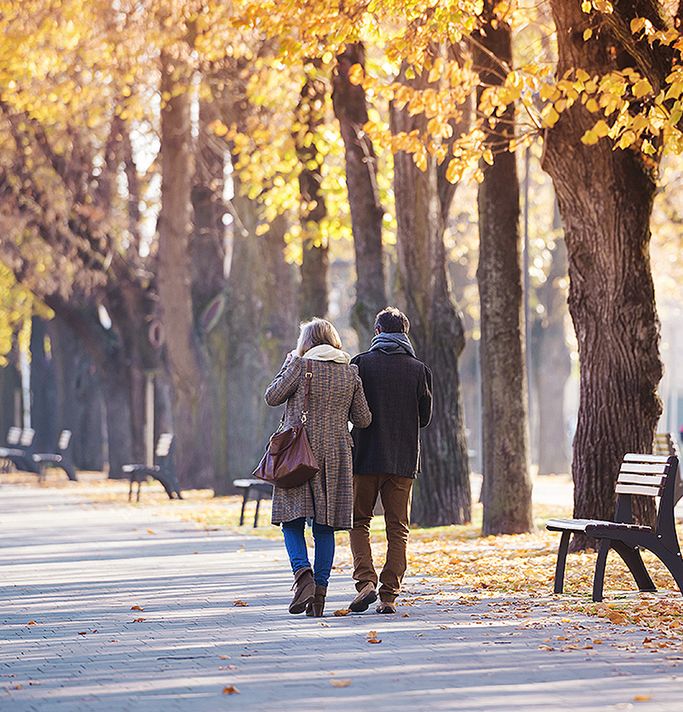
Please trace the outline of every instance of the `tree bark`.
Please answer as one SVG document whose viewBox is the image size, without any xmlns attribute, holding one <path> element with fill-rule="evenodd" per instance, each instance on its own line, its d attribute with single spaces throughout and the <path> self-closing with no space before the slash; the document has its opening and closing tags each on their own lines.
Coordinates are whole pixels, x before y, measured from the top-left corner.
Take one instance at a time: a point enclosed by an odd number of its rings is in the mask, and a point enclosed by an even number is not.
<svg viewBox="0 0 683 712">
<path fill-rule="evenodd" d="M 230 470 L 228 451 L 228 432 L 231 426 L 228 401 L 228 384 L 230 377 L 227 358 L 229 335 L 225 307 L 227 281 L 225 273 L 225 227 L 222 220 L 227 208 L 223 199 L 225 160 L 228 149 L 227 144 L 213 133 L 209 124 L 219 117 L 218 104 L 213 101 L 201 100 L 199 108 L 199 132 L 197 160 L 192 191 L 193 227 L 190 249 L 192 277 L 192 297 L 194 316 L 206 352 L 212 414 L 212 458 L 217 490 L 223 488 L 222 479 Z M 220 99 L 220 87 L 215 88 Z"/>
<path fill-rule="evenodd" d="M 551 264 L 545 283 L 537 288 L 536 296 L 544 311 L 533 321 L 532 340 L 534 354 L 532 360 L 537 397 L 538 427 L 538 473 L 543 475 L 569 472 L 568 434 L 564 392 L 571 370 L 570 352 L 566 340 L 565 318 L 567 314 L 565 291 L 560 282 L 567 278 L 567 264 L 566 247 L 563 238 L 557 237 L 552 251 Z M 558 231 L 561 226 L 558 212 L 555 226 Z"/>
<path fill-rule="evenodd" d="M 655 188 L 654 178 L 637 151 L 615 149 L 607 138 L 592 146 L 583 145 L 580 138 L 598 119 L 577 102 L 564 112 L 556 125 L 547 132 L 544 166 L 553 179 L 565 230 L 570 276 L 569 308 L 578 340 L 580 368 L 580 403 L 573 449 L 574 517 L 608 519 L 614 515 L 614 488 L 621 460 L 626 452 L 650 452 L 661 406 L 656 390 L 663 371 L 658 351 L 659 330 L 649 256 L 650 218 Z M 557 31 L 559 56 L 557 72 L 560 77 L 573 66 L 600 75 L 617 67 L 615 53 L 621 66 L 625 65 L 625 54 L 612 51 L 618 42 L 606 29 L 588 43 L 581 38 L 589 17 L 582 13 L 578 2 L 551 1 Z M 586 537 L 574 537 L 574 546 L 579 549 L 596 543 Z M 651 518 L 652 508 L 641 504 L 639 509 L 641 520 Z"/>
<path fill-rule="evenodd" d="M 480 298 L 483 478 L 483 535 L 521 533 L 533 529 L 530 478 L 528 468 L 527 390 L 524 354 L 519 222 L 519 186 L 515 155 L 506 149 L 514 135 L 514 106 L 510 106 L 494 129 L 488 129 L 486 141 L 491 149 L 503 145 L 492 165 L 482 162 L 484 177 L 478 192 L 479 226 L 479 261 L 477 271 Z M 494 0 L 486 0 L 483 17 L 487 20 L 480 41 L 483 48 L 475 53 L 481 79 L 486 85 L 499 85 L 505 81 L 498 62 L 512 63 L 511 27 L 501 19 L 495 19 Z"/>
<path fill-rule="evenodd" d="M 174 391 L 174 421 L 176 470 L 182 487 L 212 487 L 214 477 L 211 454 L 210 404 L 207 395 L 207 385 L 193 318 L 189 245 L 191 225 L 191 195 L 193 167 L 190 113 L 190 70 L 181 58 L 174 58 L 162 53 L 161 94 L 169 97 L 161 113 L 161 207 L 158 224 L 159 243 L 158 285 L 166 350 Z"/>
<path fill-rule="evenodd" d="M 453 299 L 447 274 L 444 240 L 444 224 L 455 188 L 444 179 L 444 166 L 438 167 L 433 159 L 428 159 L 426 171 L 419 170 L 409 154 L 399 151 L 394 158 L 394 188 L 396 199 L 398 264 L 397 280 L 401 303 L 411 322 L 411 337 L 415 343 L 418 356 L 433 370 L 434 382 L 433 422 L 422 433 L 422 473 L 416 481 L 411 518 L 414 523 L 425 526 L 432 526 L 467 523 L 471 518 L 471 497 L 468 460 L 458 368 L 458 360 L 465 343 L 462 319 Z M 424 129 L 424 116 L 412 116 L 392 105 L 390 112 L 392 133 Z"/>
<path fill-rule="evenodd" d="M 11 426 L 21 427 L 21 419 L 17 420 L 17 404 L 21 397 L 21 377 L 18 366 L 18 356 L 16 339 L 13 339 L 14 343 L 11 351 L 6 357 L 7 361 L 6 365 L 0 367 L 0 434 L 1 442 L 5 445 L 7 432 Z"/>
<path fill-rule="evenodd" d="M 46 320 L 34 315 L 31 320 L 30 352 L 31 356 L 30 379 L 31 407 L 31 425 L 35 431 L 34 446 L 37 452 L 53 452 L 57 442 L 59 424 L 56 417 L 57 407 L 57 396 L 55 386 L 55 374 L 54 363 L 48 343 L 49 338 Z"/>
<path fill-rule="evenodd" d="M 76 468 L 99 471 L 104 469 L 105 460 L 106 430 L 104 419 L 104 406 L 100 382 L 94 365 L 85 351 L 82 341 L 75 336 L 57 314 L 49 323 L 48 328 L 52 349 L 57 400 L 56 412 L 59 430 L 68 428 L 72 433 L 71 445 Z"/>
<path fill-rule="evenodd" d="M 382 243 L 382 220 L 384 212 L 380 200 L 377 182 L 377 161 L 372 142 L 363 129 L 368 120 L 365 91 L 361 85 L 354 85 L 349 80 L 349 69 L 356 64 L 364 66 L 365 52 L 362 43 L 349 44 L 338 57 L 333 79 L 332 99 L 335 115 L 339 122 L 341 134 L 345 147 L 346 181 L 354 242 L 356 273 L 356 298 L 352 313 L 351 323 L 358 335 L 361 347 L 369 342 L 373 335 L 375 315 L 386 305 L 386 298 Z"/>
<path fill-rule="evenodd" d="M 297 112 L 297 123 L 295 133 L 297 152 L 300 164 L 299 184 L 301 200 L 300 217 L 302 233 L 301 300 L 301 318 L 326 317 L 328 310 L 328 271 L 329 261 L 327 237 L 322 233 L 321 224 L 327 213 L 322 187 L 322 157 L 316 145 L 315 134 L 322 122 L 325 97 L 325 83 L 312 73 L 318 62 L 311 62 L 306 65 L 308 73 L 301 92 Z"/>
</svg>

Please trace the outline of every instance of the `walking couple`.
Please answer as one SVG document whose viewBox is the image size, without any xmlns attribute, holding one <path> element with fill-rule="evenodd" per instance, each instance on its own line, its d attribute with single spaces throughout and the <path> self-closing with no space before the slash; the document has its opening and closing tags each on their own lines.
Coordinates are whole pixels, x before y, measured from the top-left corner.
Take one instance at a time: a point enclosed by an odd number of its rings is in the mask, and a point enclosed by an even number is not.
<svg viewBox="0 0 683 712">
<path fill-rule="evenodd" d="M 335 530 L 349 530 L 357 594 L 348 608 L 361 613 L 377 600 L 378 577 L 373 565 L 370 541 L 370 524 L 378 496 L 384 509 L 388 545 L 386 562 L 380 576 L 378 613 L 394 613 L 406 566 L 406 549 L 409 531 L 409 507 L 413 481 L 419 470 L 419 429 L 430 423 L 432 402 L 432 378 L 430 370 L 417 358 L 408 336 L 409 320 L 399 309 L 387 308 L 377 315 L 371 349 L 351 359 L 343 349 L 338 332 L 330 322 L 318 318 L 302 325 L 296 349 L 288 355 L 281 369 L 267 389 L 264 397 L 270 407 L 286 403 L 284 428 L 294 427 L 302 421 L 307 373 L 310 381 L 305 429 L 320 470 L 304 485 L 288 489 L 274 488 L 272 523 L 281 525 L 294 576 L 294 595 L 288 611 L 322 617 L 335 548 Z M 315 546 L 314 565 L 310 565 L 304 533 L 307 521 L 311 522 Z M 349 420 L 354 427 L 349 434 Z"/>
</svg>

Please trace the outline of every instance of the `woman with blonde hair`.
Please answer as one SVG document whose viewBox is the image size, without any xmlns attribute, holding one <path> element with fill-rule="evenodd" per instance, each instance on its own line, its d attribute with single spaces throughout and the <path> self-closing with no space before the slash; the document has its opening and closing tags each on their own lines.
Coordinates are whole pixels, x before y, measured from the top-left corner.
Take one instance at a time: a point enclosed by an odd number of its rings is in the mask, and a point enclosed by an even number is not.
<svg viewBox="0 0 683 712">
<path fill-rule="evenodd" d="M 281 525 L 294 576 L 294 595 L 288 611 L 293 614 L 306 612 L 308 616 L 322 616 L 335 547 L 334 531 L 352 529 L 353 503 L 352 462 L 352 441 L 348 427 L 349 420 L 358 428 L 369 427 L 371 416 L 356 366 L 350 364 L 350 357 L 342 348 L 341 340 L 335 327 L 327 320 L 316 318 L 301 325 L 297 348 L 287 356 L 281 369 L 265 392 L 266 403 L 272 407 L 286 403 L 283 428 L 293 427 L 303 421 L 310 444 L 319 466 L 319 471 L 310 481 L 290 489 L 274 488 L 272 524 Z M 314 566 L 310 566 L 304 533 L 307 519 L 312 525 L 315 547 Z M 310 378 L 308 410 L 303 418 L 305 378 Z"/>
</svg>

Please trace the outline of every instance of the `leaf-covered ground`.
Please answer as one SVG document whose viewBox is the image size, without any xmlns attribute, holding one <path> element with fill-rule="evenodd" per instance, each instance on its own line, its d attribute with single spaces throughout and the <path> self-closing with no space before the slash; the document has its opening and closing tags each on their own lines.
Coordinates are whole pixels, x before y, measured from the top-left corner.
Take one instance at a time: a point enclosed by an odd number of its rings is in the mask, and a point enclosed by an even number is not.
<svg viewBox="0 0 683 712">
<path fill-rule="evenodd" d="M 457 591 L 462 605 L 496 597 L 496 603 L 491 615 L 522 616 L 529 606 L 543 606 L 566 612 L 569 624 L 573 610 L 602 617 L 616 624 L 633 624 L 645 629 L 643 644 L 646 648 L 673 648 L 683 653 L 683 599 L 663 565 L 646 551 L 642 555 L 659 590 L 656 594 L 638 594 L 626 567 L 616 555 L 610 554 L 605 583 L 605 601 L 596 605 L 590 598 L 595 555 L 592 551 L 570 554 L 568 558 L 564 596 L 552 594 L 554 567 L 559 534 L 545 531 L 544 522 L 551 517 L 570 516 L 572 508 L 559 504 L 535 503 L 536 531 L 530 534 L 480 537 L 481 505 L 475 504 L 473 521 L 470 525 L 412 529 L 409 547 L 409 573 L 430 577 L 447 591 Z M 169 501 L 157 483 L 143 486 L 141 503 L 128 503 L 128 483 L 104 480 L 98 474 L 84 475 L 79 483 L 70 483 L 53 473 L 45 486 L 69 488 L 86 496 L 95 505 L 116 503 L 122 506 L 143 507 L 155 515 L 179 517 L 207 528 L 238 527 L 241 497 L 212 497 L 208 490 L 185 491 L 183 501 Z M 279 529 L 270 524 L 270 502 L 263 501 L 257 529 L 253 527 L 254 502 L 248 504 L 242 532 L 276 540 L 281 537 Z M 341 531 L 337 536 L 336 570 L 350 575 L 351 559 L 347 535 Z M 587 639 L 585 631 L 577 630 L 576 639 L 548 640 L 548 650 L 602 644 L 600 640 Z M 383 518 L 379 515 L 373 519 L 372 538 L 376 562 L 381 565 L 384 547 Z M 3 479 L 35 486 L 35 478 L 23 475 L 4 475 Z M 543 491 L 552 491 L 553 478 L 544 478 Z M 557 501 L 561 497 L 545 497 Z"/>
</svg>

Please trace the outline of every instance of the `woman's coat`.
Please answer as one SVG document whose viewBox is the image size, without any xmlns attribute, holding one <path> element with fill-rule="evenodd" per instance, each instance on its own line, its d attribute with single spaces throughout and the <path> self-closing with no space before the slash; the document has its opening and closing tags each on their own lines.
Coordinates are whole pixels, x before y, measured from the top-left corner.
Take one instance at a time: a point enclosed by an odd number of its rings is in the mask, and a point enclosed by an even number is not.
<svg viewBox="0 0 683 712">
<path fill-rule="evenodd" d="M 348 428 L 349 419 L 358 428 L 368 427 L 372 419 L 356 366 L 327 361 L 306 360 L 313 375 L 311 381 L 308 413 L 305 429 L 320 469 L 312 480 L 296 488 L 284 489 L 275 487 L 273 495 L 272 522 L 278 524 L 302 517 L 314 518 L 316 522 L 339 529 L 352 528 L 353 500 L 352 440 Z M 304 404 L 304 359 L 296 356 L 286 362 L 265 392 L 266 404 L 276 406 L 286 402 L 284 428 L 290 428 L 300 423 Z"/>
</svg>

